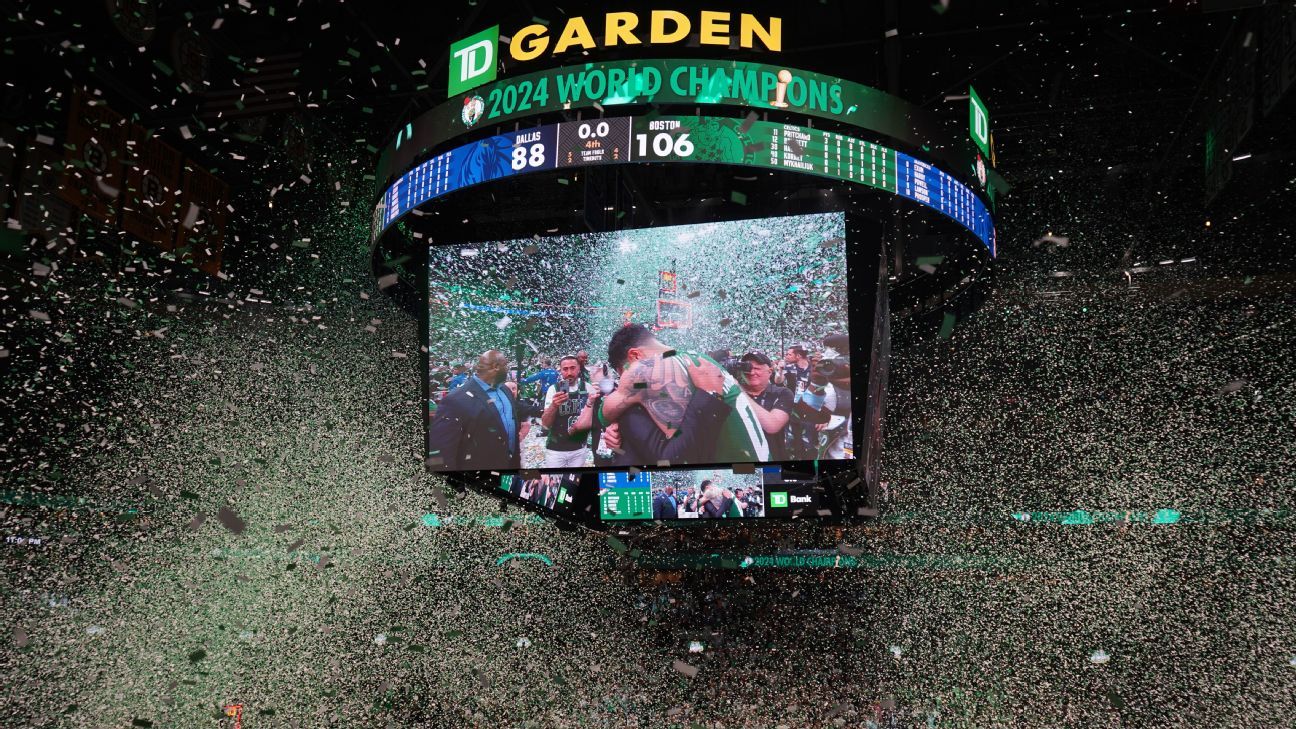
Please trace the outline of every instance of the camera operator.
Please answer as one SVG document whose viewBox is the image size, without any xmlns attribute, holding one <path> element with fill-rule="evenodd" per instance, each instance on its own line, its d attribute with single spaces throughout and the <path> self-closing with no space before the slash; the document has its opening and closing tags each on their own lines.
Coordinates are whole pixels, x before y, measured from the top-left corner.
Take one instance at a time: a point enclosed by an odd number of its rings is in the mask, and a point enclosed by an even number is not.
<svg viewBox="0 0 1296 729">
<path fill-rule="evenodd" d="M 542 425 L 548 430 L 543 468 L 578 468 L 586 466 L 591 460 L 590 442 L 590 418 L 580 418 L 590 400 L 598 397 L 581 376 L 581 365 L 575 356 L 562 357 L 559 366 L 560 380 L 548 389 L 541 418 Z"/>
<path fill-rule="evenodd" d="M 824 338 L 824 349 L 814 357 L 810 383 L 804 392 L 798 395 L 796 403 L 797 411 L 803 421 L 812 424 L 815 434 L 815 458 L 840 459 L 848 457 L 852 442 L 849 343 L 846 335 L 833 334 Z"/>
<path fill-rule="evenodd" d="M 849 354 L 850 353 L 848 336 L 843 334 L 831 334 L 823 338 L 824 351 L 821 357 L 821 361 L 831 362 L 834 366 L 825 374 L 838 392 L 839 398 L 843 392 L 848 395 L 851 388 L 851 372 Z M 837 407 L 836 414 L 850 414 L 850 398 L 846 397 Z"/>
<path fill-rule="evenodd" d="M 763 431 L 767 434 L 770 443 L 769 460 L 775 462 L 789 460 L 787 443 L 794 406 L 794 397 L 791 390 L 772 383 L 773 363 L 767 356 L 758 352 L 748 352 L 738 360 L 735 375 L 744 391 L 755 404 L 754 411 Z"/>
</svg>

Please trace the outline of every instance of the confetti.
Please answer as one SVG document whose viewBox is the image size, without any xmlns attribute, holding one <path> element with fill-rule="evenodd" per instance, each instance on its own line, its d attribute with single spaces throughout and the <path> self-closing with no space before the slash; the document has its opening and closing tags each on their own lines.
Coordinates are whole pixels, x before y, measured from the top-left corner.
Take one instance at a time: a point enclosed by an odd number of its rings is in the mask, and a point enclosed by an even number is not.
<svg viewBox="0 0 1296 729">
<path fill-rule="evenodd" d="M 643 194 L 609 200 L 605 221 L 639 205 L 610 232 L 600 256 L 561 247 L 580 229 L 585 170 L 478 185 L 400 222 L 417 255 L 368 247 L 381 159 L 397 133 L 431 107 L 458 126 L 463 97 L 491 95 L 534 71 L 607 69 L 597 51 L 535 60 L 533 69 L 500 51 L 499 79 L 447 98 L 448 43 L 499 23 L 505 45 L 528 21 L 445 7 L 445 38 L 409 43 L 406 17 L 364 18 L 343 7 L 237 2 L 205 9 L 113 2 L 149 40 L 127 38 L 110 17 L 22 3 L 6 13 L 15 67 L 39 69 L 8 88 L 3 149 L 13 183 L 3 246 L 6 685 L 22 687 L 16 726 L 233 726 L 224 707 L 244 703 L 243 726 L 1165 726 L 1164 706 L 1217 725 L 1286 726 L 1296 655 L 1288 630 L 1294 586 L 1283 536 L 1289 533 L 1293 322 L 1289 175 L 1280 173 L 1291 91 L 1268 112 L 1273 3 L 1228 16 L 1206 13 L 1094 16 L 1064 34 L 1022 12 L 927 0 L 936 11 L 902 12 L 906 40 L 930 36 L 950 46 L 929 75 L 906 64 L 898 90 L 922 116 L 934 115 L 931 138 L 902 140 L 869 125 L 911 120 L 882 104 L 837 98 L 835 78 L 888 89 L 885 72 L 858 75 L 865 10 L 847 3 L 808 3 L 796 22 L 825 31 L 809 52 L 785 15 L 784 55 L 826 80 L 790 88 L 802 119 L 770 111 L 770 121 L 802 124 L 819 109 L 871 128 L 860 135 L 926 158 L 981 191 L 971 166 L 967 73 L 989 105 L 998 161 L 989 166 L 1016 187 L 995 200 L 999 255 L 986 278 L 978 263 L 945 254 L 948 219 L 891 208 L 885 191 L 867 189 L 887 218 L 888 265 L 896 264 L 880 512 L 849 501 L 799 505 L 801 519 L 760 520 L 759 527 L 605 523 L 599 535 L 556 529 L 534 509 L 500 512 L 498 500 L 429 472 L 445 460 L 424 448 L 426 418 L 443 402 L 423 387 L 423 362 L 445 383 L 488 344 L 522 360 L 520 398 L 541 403 L 537 360 L 584 347 L 594 368 L 608 357 L 605 338 L 573 336 L 590 316 L 598 333 L 628 321 L 657 325 L 657 299 L 691 306 L 691 328 L 658 330 L 679 351 L 756 348 L 778 361 L 788 344 L 823 334 L 834 301 L 867 304 L 846 287 L 826 293 L 824 264 L 844 254 L 846 235 L 812 226 L 783 248 L 783 223 L 754 223 L 737 235 L 712 227 L 686 243 L 707 254 L 673 263 L 652 246 L 649 221 L 710 219 L 710 206 L 748 209 L 747 219 L 769 214 L 771 199 L 810 206 L 824 180 L 681 165 L 665 189 L 647 167 L 633 171 Z M 129 172 L 151 168 L 143 134 L 148 129 L 179 154 L 179 178 L 164 182 L 166 246 L 122 229 L 142 174 L 83 181 L 84 192 L 113 202 L 108 216 L 94 216 L 59 191 L 63 160 L 86 160 L 66 131 L 74 85 L 130 127 L 121 148 Z M 726 151 L 769 153 L 761 113 L 699 111 L 732 117 Z M 200 165 L 231 188 L 231 200 L 194 203 L 183 191 L 186 166 Z M 479 270 L 422 290 L 423 246 Z M 910 311 L 913 288 L 973 276 L 982 288 Z M 679 558 L 716 554 L 718 568 L 647 566 L 660 549 Z M 223 278 L 194 270 L 224 224 Z M 1228 139 L 1230 110 L 1255 108 L 1243 148 Z M 529 469 L 541 469 L 547 432 L 531 422 Z M 726 478 L 762 472 L 734 457 L 707 468 Z M 580 10 L 534 8 L 554 18 L 548 49 Z M 1213 128 L 1226 170 L 1206 170 L 1206 132 Z M 502 251 L 488 230 L 531 220 Z M 1217 84 L 1218 74 L 1254 67 L 1254 85 Z M 594 489 L 570 512 L 599 522 Z M 1250 89 L 1251 106 L 1231 106 L 1220 89 Z M 660 296 L 659 272 L 674 270 L 680 289 Z M 545 216 L 546 199 L 572 197 L 562 216 Z M 1230 180 L 1205 209 L 1203 181 Z M 449 316 L 421 323 L 425 295 Z M 841 126 L 816 121 L 810 149 Z M 706 126 L 690 118 L 692 143 L 706 149 Z M 205 59 L 172 36 L 191 30 Z M 283 97 L 285 109 L 258 112 L 265 96 Z M 838 484 L 854 500 L 865 483 Z M 834 515 L 872 516 L 862 527 Z"/>
<path fill-rule="evenodd" d="M 221 506 L 217 513 L 217 518 L 224 527 L 235 534 L 242 534 L 246 527 L 245 522 L 230 508 L 226 506 Z"/>
</svg>

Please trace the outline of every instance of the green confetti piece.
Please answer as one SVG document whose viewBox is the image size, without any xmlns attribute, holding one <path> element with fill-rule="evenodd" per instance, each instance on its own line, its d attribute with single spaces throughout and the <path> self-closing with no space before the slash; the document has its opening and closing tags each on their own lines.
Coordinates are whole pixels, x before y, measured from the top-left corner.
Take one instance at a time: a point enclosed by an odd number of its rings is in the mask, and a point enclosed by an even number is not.
<svg viewBox="0 0 1296 729">
<path fill-rule="evenodd" d="M 939 334 L 940 338 L 946 339 L 951 338 L 957 318 L 952 312 L 945 312 L 942 324 Z"/>
</svg>

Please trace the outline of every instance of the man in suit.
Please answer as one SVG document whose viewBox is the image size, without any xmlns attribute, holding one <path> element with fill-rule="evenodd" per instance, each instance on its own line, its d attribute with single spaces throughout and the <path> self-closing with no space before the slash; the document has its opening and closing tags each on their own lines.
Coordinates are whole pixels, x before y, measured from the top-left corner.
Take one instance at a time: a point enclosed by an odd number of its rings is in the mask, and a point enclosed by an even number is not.
<svg viewBox="0 0 1296 729">
<path fill-rule="evenodd" d="M 504 386 L 508 369 L 508 358 L 497 349 L 482 353 L 475 366 L 474 374 L 442 400 L 430 425 L 428 437 L 430 466 L 437 470 L 515 470 L 519 468 L 519 431 L 520 409 L 511 391 Z"/>
<path fill-rule="evenodd" d="M 653 518 L 656 520 L 673 519 L 678 518 L 678 505 L 674 497 L 674 487 L 669 485 L 653 499 Z"/>
</svg>

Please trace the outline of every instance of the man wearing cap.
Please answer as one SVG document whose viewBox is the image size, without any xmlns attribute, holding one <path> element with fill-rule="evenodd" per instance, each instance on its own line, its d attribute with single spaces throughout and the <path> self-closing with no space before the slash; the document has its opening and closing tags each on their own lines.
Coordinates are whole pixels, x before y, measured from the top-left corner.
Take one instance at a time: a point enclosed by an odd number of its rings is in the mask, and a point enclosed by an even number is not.
<svg viewBox="0 0 1296 729">
<path fill-rule="evenodd" d="M 772 383 L 773 361 L 763 353 L 750 352 L 742 356 L 741 361 L 745 365 L 740 384 L 743 390 L 755 404 L 754 412 L 769 441 L 769 461 L 776 462 L 788 460 L 787 440 L 789 436 L 789 427 L 794 407 L 792 390 Z"/>
</svg>

